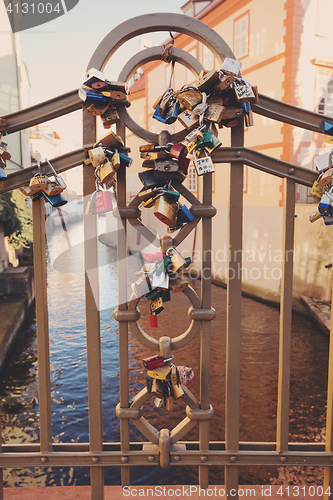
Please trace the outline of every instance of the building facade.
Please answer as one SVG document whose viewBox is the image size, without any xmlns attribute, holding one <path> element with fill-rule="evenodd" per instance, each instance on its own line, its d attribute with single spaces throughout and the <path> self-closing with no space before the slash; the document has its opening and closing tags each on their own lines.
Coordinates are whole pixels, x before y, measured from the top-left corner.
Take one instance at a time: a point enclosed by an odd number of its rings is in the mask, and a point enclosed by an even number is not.
<svg viewBox="0 0 333 500">
<path fill-rule="evenodd" d="M 244 78 L 253 85 L 257 85 L 260 93 L 284 102 L 333 117 L 333 59 L 330 44 L 333 33 L 329 25 L 333 8 L 332 2 L 325 0 L 277 0 L 271 3 L 264 0 L 223 0 L 201 1 L 190 0 L 182 8 L 184 14 L 196 17 L 220 34 L 242 64 L 241 71 Z M 244 287 L 262 295 L 266 293 L 278 294 L 280 286 L 282 251 L 282 226 L 283 180 L 244 165 L 244 192 L 243 277 Z M 295 249 L 294 262 L 295 266 L 294 293 L 298 296 L 303 293 L 326 299 L 330 297 L 330 269 L 325 267 L 333 257 L 327 245 L 331 229 L 320 221 L 315 224 L 308 223 L 308 217 L 316 208 L 316 201 L 305 187 L 297 185 L 296 190 Z M 279 159 L 314 170 L 314 157 L 328 151 L 322 135 L 301 129 L 254 114 L 254 126 L 245 128 L 245 146 Z M 196 80 L 190 71 L 176 63 L 173 75 L 172 65 L 159 61 L 154 61 L 142 67 L 143 75 L 130 87 L 131 115 L 141 126 L 157 133 L 165 127 L 153 118 L 155 100 L 169 86 L 177 89 Z M 213 220 L 213 275 L 224 282 L 227 273 L 228 257 L 227 224 L 229 181 L 229 165 L 219 163 L 215 168 L 213 187 L 213 202 L 219 211 Z M 220 68 L 220 64 L 204 45 L 183 34 L 175 34 L 175 45 L 196 57 L 207 70 Z M 142 141 L 129 132 L 127 140 L 135 160 L 130 183 L 130 198 L 142 186 L 135 173 L 142 169 L 138 149 Z M 185 184 L 199 199 L 201 194 L 201 180 L 197 177 L 194 167 L 190 167 Z M 182 248 L 184 252 L 199 257 L 200 249 L 197 243 L 201 239 L 189 236 Z M 230 129 L 224 128 L 219 131 L 219 138 L 224 147 L 230 144 Z M 154 224 L 152 210 L 142 209 L 142 215 L 147 224 Z M 169 127 L 170 133 L 180 129 L 179 121 Z M 316 249 L 312 249 L 314 240 L 323 242 Z M 159 225 L 160 237 L 167 231 Z"/>
</svg>

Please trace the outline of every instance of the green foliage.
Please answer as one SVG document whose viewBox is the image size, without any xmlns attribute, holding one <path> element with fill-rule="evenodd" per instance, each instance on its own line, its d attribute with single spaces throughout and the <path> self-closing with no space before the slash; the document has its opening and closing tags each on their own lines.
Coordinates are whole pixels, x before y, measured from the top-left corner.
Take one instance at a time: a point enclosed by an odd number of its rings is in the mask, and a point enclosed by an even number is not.
<svg viewBox="0 0 333 500">
<path fill-rule="evenodd" d="M 0 222 L 3 226 L 5 236 L 10 236 L 10 244 L 17 249 L 22 246 L 27 247 L 28 243 L 32 242 L 32 234 L 31 211 L 26 202 L 26 198 L 19 190 L 15 190 L 10 193 L 6 193 L 0 194 Z"/>
</svg>

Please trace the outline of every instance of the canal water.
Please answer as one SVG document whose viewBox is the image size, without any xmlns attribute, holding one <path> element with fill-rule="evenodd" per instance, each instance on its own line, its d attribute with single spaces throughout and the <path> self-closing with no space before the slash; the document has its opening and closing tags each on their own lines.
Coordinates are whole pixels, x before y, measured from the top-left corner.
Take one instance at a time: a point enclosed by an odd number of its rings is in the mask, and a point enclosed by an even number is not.
<svg viewBox="0 0 333 500">
<path fill-rule="evenodd" d="M 52 405 L 52 426 L 54 442 L 83 443 L 88 442 L 88 413 L 84 289 L 84 276 L 82 272 L 67 272 L 52 264 L 52 251 L 61 244 L 62 227 L 55 227 L 54 238 L 49 239 L 48 287 Z M 277 309 L 242 297 L 240 441 L 275 441 L 277 404 L 279 313 Z M 323 442 L 325 430 L 328 352 L 328 340 L 310 320 L 294 314 L 293 321 L 291 359 L 290 406 L 290 442 Z M 0 376 L 0 396 L 2 404 L 3 443 L 23 443 L 38 442 L 38 400 L 35 311 L 32 311 Z M 99 243 L 103 263 L 101 275 L 101 331 L 103 398 L 103 426 L 105 442 L 119 442 L 119 421 L 114 413 L 119 399 L 118 323 L 113 319 L 113 309 L 116 304 L 117 285 L 116 250 Z M 211 440 L 224 440 L 224 418 L 226 290 L 212 285 L 212 304 L 218 314 L 212 323 L 211 352 L 211 400 L 215 414 L 211 424 Z M 69 485 L 89 485 L 89 468 L 43 468 L 9 469 L 4 470 L 4 481 L 6 486 Z M 240 468 L 240 484 L 322 484 L 324 470 L 307 467 L 258 467 Z M 159 326 L 157 331 L 149 331 L 147 302 L 143 299 L 139 304 L 141 315 L 140 324 L 154 336 L 167 335 L 174 337 L 185 331 L 189 324 L 187 313 L 190 302 L 184 294 L 178 293 L 165 306 L 165 310 L 158 316 Z M 131 484 L 197 484 L 197 468 L 177 466 L 168 470 L 150 466 L 131 469 Z M 141 359 L 153 354 L 130 335 L 129 342 L 130 393 L 134 397 L 144 386 L 144 370 Z M 185 417 L 185 404 L 176 402 L 172 412 L 157 408 L 149 402 L 144 407 L 144 416 L 159 429 L 172 428 Z M 199 334 L 189 345 L 175 352 L 174 363 L 192 367 L 196 375 L 190 389 L 199 399 Z M 120 484 L 120 468 L 105 468 L 105 484 Z M 210 473 L 210 484 L 224 484 L 224 467 L 213 467 Z M 185 440 L 199 440 L 197 427 L 186 436 Z M 142 436 L 132 425 L 131 441 L 142 440 Z M 200 281 L 189 280 L 200 297 Z"/>
</svg>

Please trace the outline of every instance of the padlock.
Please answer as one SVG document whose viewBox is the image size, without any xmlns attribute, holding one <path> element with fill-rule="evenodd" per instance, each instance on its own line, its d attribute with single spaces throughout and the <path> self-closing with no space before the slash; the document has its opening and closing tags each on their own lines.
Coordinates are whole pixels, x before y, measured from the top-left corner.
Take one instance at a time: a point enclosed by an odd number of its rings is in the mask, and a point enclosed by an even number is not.
<svg viewBox="0 0 333 500">
<path fill-rule="evenodd" d="M 177 400 L 183 396 L 184 395 L 184 391 L 181 386 L 180 384 L 178 371 L 176 366 L 172 366 L 170 377 L 171 381 L 171 389 L 172 395 L 175 400 Z"/>
<path fill-rule="evenodd" d="M 169 182 L 175 179 L 177 174 L 178 174 L 178 170 L 176 171 L 172 171 L 158 170 L 156 167 L 154 171 L 153 169 L 153 174 L 156 180 L 164 184 Z"/>
<path fill-rule="evenodd" d="M 221 122 L 219 124 L 219 128 L 221 128 L 226 127 L 231 128 L 237 125 L 240 121 L 239 119 L 235 118 L 234 119 L 226 120 L 221 120 Z"/>
<path fill-rule="evenodd" d="M 192 128 L 195 125 L 199 123 L 199 116 L 193 113 L 192 111 L 188 110 L 184 110 L 183 112 L 178 115 L 178 119 L 183 126 L 188 129 Z"/>
<path fill-rule="evenodd" d="M 149 378 L 152 378 L 152 386 L 151 391 L 155 396 L 163 401 L 164 395 L 164 382 L 160 379 L 151 377 Z M 147 376 L 149 377 L 148 373 L 148 371 L 146 375 Z"/>
<path fill-rule="evenodd" d="M 324 119 L 321 123 L 321 131 L 328 134 L 333 135 L 333 123 L 328 122 L 325 120 Z"/>
<path fill-rule="evenodd" d="M 149 326 L 152 328 L 158 328 L 158 322 L 157 315 L 154 313 L 149 315 Z"/>
<path fill-rule="evenodd" d="M 173 143 L 170 149 L 169 153 L 171 157 L 177 160 L 179 160 L 179 158 L 187 155 L 187 150 L 186 146 L 180 143 Z"/>
<path fill-rule="evenodd" d="M 7 174 L 4 172 L 3 168 L 0 167 L 0 179 L 7 178 Z"/>
<path fill-rule="evenodd" d="M 161 221 L 165 224 L 171 227 L 175 225 L 176 219 L 177 206 L 176 203 L 172 202 L 163 195 L 156 200 L 154 210 L 154 215 Z"/>
<path fill-rule="evenodd" d="M 156 109 L 152 117 L 153 118 L 162 123 L 166 123 L 166 117 L 162 116 L 160 112 L 160 104 Z"/>
<path fill-rule="evenodd" d="M 188 172 L 188 168 L 190 163 L 190 159 L 185 157 L 180 157 L 178 161 L 178 166 L 180 171 L 182 171 L 186 176 Z"/>
<path fill-rule="evenodd" d="M 310 194 L 319 198 L 322 198 L 326 191 L 326 186 L 320 188 L 318 182 L 319 181 L 315 181 L 310 191 Z"/>
<path fill-rule="evenodd" d="M 108 109 L 110 105 L 111 104 L 107 102 L 103 102 L 100 104 L 92 104 L 86 109 L 87 113 L 88 113 L 94 116 L 100 116 L 107 112 Z"/>
<path fill-rule="evenodd" d="M 139 152 L 147 152 L 154 151 L 156 145 L 152 143 L 147 143 L 149 144 L 141 145 L 139 148 Z"/>
<path fill-rule="evenodd" d="M 46 174 L 41 172 L 38 172 L 38 173 L 34 175 L 30 181 L 29 186 L 31 193 L 35 193 L 43 189 L 47 189 L 48 182 L 48 178 Z"/>
<path fill-rule="evenodd" d="M 170 292 L 169 289 L 167 290 L 162 290 L 160 291 L 160 295 L 162 299 L 163 303 L 167 302 L 171 300 Z"/>
<path fill-rule="evenodd" d="M 148 302 L 149 301 L 159 296 L 159 294 L 158 290 L 155 289 L 150 289 L 148 293 L 145 294 L 145 298 Z M 151 284 L 150 287 L 151 288 Z"/>
<path fill-rule="evenodd" d="M 59 186 L 56 182 L 53 182 L 49 181 L 47 187 L 43 189 L 44 192 L 50 196 L 54 196 L 58 195 L 63 192 L 64 189 Z"/>
<path fill-rule="evenodd" d="M 322 218 L 323 217 L 321 213 L 317 211 L 318 212 L 315 212 L 309 216 L 309 219 L 311 223 L 312 223 Z"/>
<path fill-rule="evenodd" d="M 141 152 L 140 154 L 140 158 L 150 160 L 166 159 L 170 157 L 169 156 L 167 152 L 163 151 L 152 151 L 148 152 Z"/>
<path fill-rule="evenodd" d="M 154 170 L 151 169 L 146 171 L 138 173 L 138 176 L 142 183 L 145 187 L 147 190 L 156 187 L 161 186 L 163 183 L 163 179 L 161 180 L 156 178 L 154 174 Z"/>
<path fill-rule="evenodd" d="M 85 74 L 83 78 L 83 84 L 89 87 L 93 88 L 91 84 L 100 83 L 104 83 L 106 80 L 104 73 L 100 71 L 95 68 L 90 68 Z"/>
<path fill-rule="evenodd" d="M 143 190 L 138 193 L 138 196 L 142 202 L 146 201 L 153 196 L 153 189 L 149 189 L 147 190 Z"/>
<path fill-rule="evenodd" d="M 194 378 L 194 374 L 193 369 L 185 366 L 178 366 L 177 368 L 179 376 L 180 383 L 185 386 L 189 385 L 193 380 Z"/>
<path fill-rule="evenodd" d="M 174 247 L 170 247 L 167 251 L 167 256 L 171 257 L 171 262 L 168 266 L 168 271 L 174 274 L 181 271 L 182 269 L 186 267 L 186 262 L 185 260 L 178 251 Z"/>
<path fill-rule="evenodd" d="M 180 206 L 177 212 L 177 218 L 179 222 L 183 223 L 187 223 L 191 222 L 194 218 L 193 214 L 190 211 L 186 206 L 187 205 L 183 205 L 181 206 Z"/>
<path fill-rule="evenodd" d="M 11 155 L 7 150 L 7 143 L 3 142 L 1 142 L 0 145 L 0 155 L 2 160 L 6 161 L 11 159 Z"/>
<path fill-rule="evenodd" d="M 222 144 L 217 137 L 213 134 L 212 135 L 212 144 L 214 144 L 210 147 L 206 147 L 206 150 L 209 155 L 214 151 L 219 148 Z"/>
<path fill-rule="evenodd" d="M 318 209 L 321 215 L 323 215 L 331 217 L 333 216 L 333 212 L 332 199 L 326 194 L 325 193 L 322 197 L 320 202 L 318 206 Z"/>
<path fill-rule="evenodd" d="M 226 109 L 226 107 L 216 104 L 210 104 L 205 112 L 204 118 L 212 122 L 219 123 L 222 119 Z"/>
<path fill-rule="evenodd" d="M 234 89 L 236 98 L 238 102 L 242 103 L 252 101 L 255 99 L 255 96 L 251 86 L 246 84 L 245 82 L 241 83 L 243 81 L 236 80 L 234 84 Z"/>
<path fill-rule="evenodd" d="M 90 159 L 93 166 L 93 167 L 97 168 L 99 165 L 104 164 L 107 160 L 103 147 L 100 146 L 89 150 L 88 154 Z"/>
<path fill-rule="evenodd" d="M 206 73 L 202 78 L 200 78 L 196 84 L 196 86 L 200 92 L 203 92 L 210 89 L 211 88 L 217 83 L 219 79 L 219 75 L 218 71 L 214 70 L 211 70 Z"/>
<path fill-rule="evenodd" d="M 180 111 L 180 105 L 178 101 L 174 100 L 170 102 L 168 111 L 167 112 L 165 118 L 165 123 L 168 125 L 172 124 L 176 121 Z"/>
<path fill-rule="evenodd" d="M 188 282 L 181 278 L 177 277 L 175 278 L 171 278 L 169 282 L 169 287 L 170 291 L 174 293 L 178 293 L 182 291 L 186 288 L 188 287 Z"/>
<path fill-rule="evenodd" d="M 177 161 L 170 159 L 166 160 L 160 161 L 156 161 L 156 171 L 169 172 L 176 172 L 178 169 L 179 168 L 178 163 Z"/>
<path fill-rule="evenodd" d="M 198 137 L 196 136 L 192 141 L 187 144 L 187 150 L 190 155 L 197 146 Z"/>
<path fill-rule="evenodd" d="M 163 94 L 161 102 L 158 107 L 159 108 L 159 112 L 162 117 L 166 117 L 165 116 L 169 108 L 172 97 L 173 90 L 172 88 L 168 88 Z"/>
<path fill-rule="evenodd" d="M 179 199 L 180 195 L 178 192 L 171 189 L 167 189 L 165 193 L 165 196 L 171 201 L 176 203 Z"/>
<path fill-rule="evenodd" d="M 97 192 L 94 199 L 96 211 L 97 214 L 101 213 L 105 213 L 111 211 L 113 207 L 112 206 L 112 202 L 111 195 L 110 191 L 106 191 L 102 190 Z"/>
<path fill-rule="evenodd" d="M 59 189 L 57 194 L 59 194 L 67 187 L 65 182 L 61 176 L 57 174 L 56 170 L 54 168 L 50 162 L 46 157 L 45 160 L 48 164 L 52 171 L 55 181 L 56 185 L 57 184 Z M 38 164 L 39 165 L 40 165 L 39 161 Z"/>
<path fill-rule="evenodd" d="M 173 401 L 174 401 L 173 397 L 169 396 L 168 396 L 166 397 L 165 398 L 165 407 L 167 411 L 173 411 L 174 407 L 174 405 Z M 171 389 L 170 390 L 171 392 Z"/>
<path fill-rule="evenodd" d="M 155 169 L 156 165 L 156 164 L 155 160 L 144 160 L 142 163 L 142 168 L 144 168 Z"/>
<path fill-rule="evenodd" d="M 85 212 L 86 215 L 96 215 L 96 211 L 95 206 L 94 199 L 96 192 L 96 191 L 93 193 L 92 194 L 90 200 L 88 200 Z"/>
<path fill-rule="evenodd" d="M 85 102 L 91 104 L 99 104 L 107 102 L 106 98 L 101 94 L 100 93 L 89 90 L 84 89 L 81 87 L 78 92 L 80 99 Z"/>
<path fill-rule="evenodd" d="M 332 181 L 333 175 L 333 169 L 331 168 L 324 173 L 320 176 L 318 180 L 318 184 L 319 188 L 326 188 L 328 184 Z"/>
<path fill-rule="evenodd" d="M 0 155 L 0 167 L 2 168 L 6 168 L 6 160 L 4 160 Z"/>
<path fill-rule="evenodd" d="M 178 95 L 177 98 L 180 104 L 189 110 L 193 110 L 194 107 L 201 103 L 202 99 L 202 97 L 201 92 L 198 91 L 193 88 L 189 88 L 191 89 L 186 90 Z"/>
<path fill-rule="evenodd" d="M 224 91 L 232 85 L 234 81 L 234 76 L 231 74 L 225 74 L 221 72 L 219 74 L 219 81 L 216 82 L 214 86 L 214 92 L 222 92 Z"/>
<path fill-rule="evenodd" d="M 101 115 L 101 119 L 103 124 L 103 127 L 106 129 L 110 128 L 112 124 L 116 123 L 120 121 L 120 118 L 117 109 L 114 107 L 109 107 L 106 112 Z"/>
<path fill-rule="evenodd" d="M 156 109 L 158 106 L 162 101 L 162 96 L 159 96 L 154 103 L 152 107 L 156 110 Z"/>
<path fill-rule="evenodd" d="M 332 167 L 332 161 L 333 157 L 332 154 L 333 150 L 330 151 L 320 156 L 315 156 L 314 159 L 315 166 L 317 171 L 321 173 L 323 173 L 327 170 Z"/>
<path fill-rule="evenodd" d="M 126 93 L 122 91 L 118 90 L 109 90 L 105 91 L 102 91 L 101 93 L 105 98 L 118 100 L 122 100 L 126 98 Z"/>
<path fill-rule="evenodd" d="M 213 136 L 210 130 L 208 130 L 203 132 L 203 138 L 197 140 L 197 144 L 196 147 L 202 149 L 202 148 L 211 147 L 213 146 Z"/>
<path fill-rule="evenodd" d="M 40 192 L 46 201 L 50 203 L 52 207 L 60 207 L 66 204 L 67 204 L 67 200 L 61 194 L 54 196 L 50 196 L 42 190 Z"/>
<path fill-rule="evenodd" d="M 158 294 L 157 296 L 150 300 L 150 314 L 156 314 L 156 315 L 160 313 L 164 310 L 163 303 L 163 302 L 160 296 Z"/>
<path fill-rule="evenodd" d="M 197 139 L 198 137 L 197 133 L 197 129 L 193 129 L 186 135 L 185 139 L 187 142 L 188 143 L 192 142 L 192 141 Z"/>
<path fill-rule="evenodd" d="M 198 176 L 208 173 L 214 172 L 215 170 L 212 160 L 206 151 L 204 150 L 205 155 L 203 158 L 199 158 L 198 155 L 198 150 L 196 149 L 193 151 L 194 165 Z"/>
<path fill-rule="evenodd" d="M 115 176 L 116 172 L 116 171 L 111 161 L 107 161 L 106 163 L 97 167 L 98 173 L 100 179 L 100 183 L 104 185 L 108 182 Z"/>
<path fill-rule="evenodd" d="M 155 199 L 153 198 L 149 198 L 149 199 L 144 202 L 143 201 L 142 207 L 146 208 L 150 208 L 154 206 L 155 204 Z"/>
<path fill-rule="evenodd" d="M 148 369 L 152 369 L 164 365 L 164 359 L 162 356 L 158 355 L 154 355 L 147 358 L 144 358 L 142 361 L 143 366 Z"/>
<path fill-rule="evenodd" d="M 121 138 L 115 134 L 111 129 L 110 131 L 101 137 L 98 142 L 95 146 L 100 146 L 100 145 L 110 149 L 114 149 L 114 148 L 118 149 L 123 148 L 124 144 Z"/>
<path fill-rule="evenodd" d="M 240 107 L 236 105 L 232 105 L 227 107 L 226 108 L 223 115 L 223 120 L 228 120 L 236 118 L 242 115 L 243 113 L 243 109 Z"/>
<path fill-rule="evenodd" d="M 228 57 L 226 57 L 223 62 L 222 67 L 221 65 L 221 70 L 232 73 L 233 74 L 238 74 L 242 65 L 243 64 L 239 61 Z"/>
<path fill-rule="evenodd" d="M 120 160 L 120 156 L 117 150 L 112 156 L 111 159 L 111 161 L 114 171 L 117 171 L 119 168 L 121 164 Z"/>
<path fill-rule="evenodd" d="M 131 288 L 136 297 L 142 297 L 142 296 L 147 294 L 147 292 L 151 289 L 151 285 L 147 274 L 142 274 L 136 282 L 131 284 Z"/>
<path fill-rule="evenodd" d="M 165 366 L 158 367 L 154 369 L 150 370 L 147 371 L 147 376 L 152 377 L 150 378 L 161 380 L 165 380 L 169 377 L 171 370 L 172 367 L 167 365 L 163 365 Z"/>
</svg>

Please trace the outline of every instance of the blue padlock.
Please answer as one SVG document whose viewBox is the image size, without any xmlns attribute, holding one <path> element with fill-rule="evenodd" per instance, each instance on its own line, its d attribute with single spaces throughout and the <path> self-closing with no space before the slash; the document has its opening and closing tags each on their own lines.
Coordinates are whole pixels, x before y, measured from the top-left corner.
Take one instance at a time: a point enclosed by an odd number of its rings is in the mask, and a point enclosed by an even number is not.
<svg viewBox="0 0 333 500">
<path fill-rule="evenodd" d="M 153 118 L 163 123 L 166 123 L 166 117 L 161 116 L 160 111 L 160 105 L 158 105 L 152 117 Z"/>
<path fill-rule="evenodd" d="M 321 129 L 323 133 L 327 133 L 328 134 L 333 135 L 333 123 L 330 123 L 324 120 L 323 120 L 321 124 Z"/>
<path fill-rule="evenodd" d="M 169 124 L 173 124 L 177 119 L 178 115 L 179 115 L 180 105 L 179 101 L 176 101 L 172 103 L 166 115 L 165 123 L 169 125 Z"/>
<path fill-rule="evenodd" d="M 333 217 L 323 216 L 324 221 L 325 225 L 333 225 Z"/>
<path fill-rule="evenodd" d="M 333 212 L 332 201 L 326 194 L 324 194 L 321 199 L 320 204 L 319 202 L 318 208 L 319 212 L 324 216 L 327 216 L 331 217 L 333 216 Z"/>
<path fill-rule="evenodd" d="M 0 167 L 0 179 L 3 178 L 7 178 L 7 176 L 3 169 Z"/>
<path fill-rule="evenodd" d="M 119 153 L 121 167 L 122 166 L 130 167 L 133 162 L 133 159 L 126 155 L 122 153 Z"/>
<path fill-rule="evenodd" d="M 184 205 L 182 205 L 179 209 L 177 213 L 177 217 L 178 221 L 182 223 L 186 223 L 191 222 L 194 218 L 194 217 L 188 208 Z"/>
<path fill-rule="evenodd" d="M 43 191 L 40 191 L 40 192 L 46 201 L 50 203 L 53 207 L 59 207 L 64 205 L 67 204 L 67 200 L 60 194 L 55 196 L 50 196 Z"/>
<path fill-rule="evenodd" d="M 99 93 L 95 93 L 91 91 L 88 91 L 84 89 L 80 88 L 78 92 L 79 96 L 81 100 L 87 103 L 101 103 L 107 101 L 107 100 L 103 95 Z"/>
</svg>

